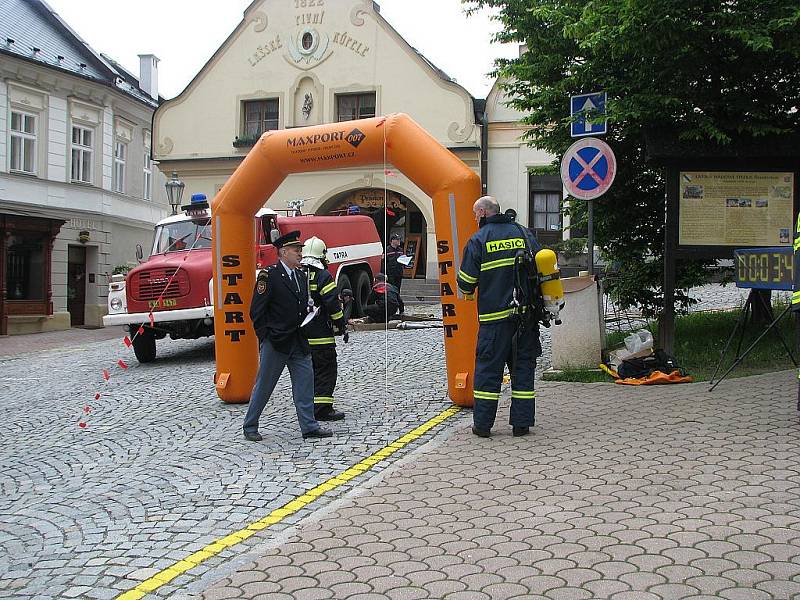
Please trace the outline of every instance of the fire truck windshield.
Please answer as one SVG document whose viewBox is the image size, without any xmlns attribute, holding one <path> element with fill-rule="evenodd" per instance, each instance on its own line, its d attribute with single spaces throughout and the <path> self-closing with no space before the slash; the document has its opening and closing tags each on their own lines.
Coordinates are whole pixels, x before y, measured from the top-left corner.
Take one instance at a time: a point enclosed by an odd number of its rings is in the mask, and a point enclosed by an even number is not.
<svg viewBox="0 0 800 600">
<path fill-rule="evenodd" d="M 160 254 L 169 252 L 211 247 L 211 227 L 209 218 L 181 221 L 169 223 L 156 227 L 152 254 Z"/>
</svg>

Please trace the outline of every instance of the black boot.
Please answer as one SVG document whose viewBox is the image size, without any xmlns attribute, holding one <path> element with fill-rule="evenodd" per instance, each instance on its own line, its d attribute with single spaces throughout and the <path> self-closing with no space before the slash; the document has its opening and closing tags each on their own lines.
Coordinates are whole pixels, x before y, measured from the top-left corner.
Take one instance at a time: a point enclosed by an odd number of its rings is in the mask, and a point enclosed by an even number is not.
<svg viewBox="0 0 800 600">
<path fill-rule="evenodd" d="M 512 432 L 514 437 L 524 436 L 529 434 L 530 428 L 526 426 L 527 427 L 522 427 L 514 426 Z"/>
<path fill-rule="evenodd" d="M 345 419 L 345 414 L 342 412 L 334 409 L 331 406 L 329 410 L 323 414 L 316 417 L 317 421 L 336 421 Z"/>
<path fill-rule="evenodd" d="M 473 425 L 472 429 L 472 433 L 477 436 L 483 438 L 489 438 L 491 434 L 490 430 L 486 430 L 480 429 Z"/>
</svg>

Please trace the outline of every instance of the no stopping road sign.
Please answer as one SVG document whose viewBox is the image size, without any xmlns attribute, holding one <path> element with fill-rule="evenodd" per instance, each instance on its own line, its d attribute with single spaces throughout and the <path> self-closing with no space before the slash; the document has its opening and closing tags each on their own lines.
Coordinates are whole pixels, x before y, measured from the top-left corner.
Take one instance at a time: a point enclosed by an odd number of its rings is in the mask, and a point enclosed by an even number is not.
<svg viewBox="0 0 800 600">
<path fill-rule="evenodd" d="M 580 140 L 571 145 L 562 159 L 561 166 L 561 177 L 564 185 L 570 195 L 579 199 L 589 200 L 599 197 L 607 191 L 613 182 L 616 171 L 616 160 L 612 149 L 604 142 L 596 138 L 589 137 Z"/>
</svg>

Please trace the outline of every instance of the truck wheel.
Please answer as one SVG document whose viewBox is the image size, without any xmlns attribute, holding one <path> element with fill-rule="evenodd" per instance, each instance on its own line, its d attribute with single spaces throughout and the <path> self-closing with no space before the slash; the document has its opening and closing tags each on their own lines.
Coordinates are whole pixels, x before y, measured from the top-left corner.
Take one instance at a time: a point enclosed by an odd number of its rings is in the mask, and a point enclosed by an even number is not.
<svg viewBox="0 0 800 600">
<path fill-rule="evenodd" d="M 356 315 L 360 317 L 365 316 L 364 308 L 367 304 L 367 300 L 371 289 L 370 278 L 367 272 L 361 270 L 356 273 L 355 278 L 353 291 L 354 297 L 354 307 L 353 312 L 358 314 Z"/>
<path fill-rule="evenodd" d="M 139 363 L 146 363 L 154 361 L 156 357 L 156 338 L 152 331 L 148 329 L 144 329 L 144 333 L 135 335 L 132 341 L 133 345 L 134 353 Z"/>
<path fill-rule="evenodd" d="M 348 275 L 344 273 L 340 273 L 338 278 L 337 287 L 338 292 L 341 298 L 341 292 L 345 289 L 353 290 L 351 281 Z M 353 318 L 356 317 L 356 306 L 354 301 L 352 311 L 349 317 Z"/>
</svg>

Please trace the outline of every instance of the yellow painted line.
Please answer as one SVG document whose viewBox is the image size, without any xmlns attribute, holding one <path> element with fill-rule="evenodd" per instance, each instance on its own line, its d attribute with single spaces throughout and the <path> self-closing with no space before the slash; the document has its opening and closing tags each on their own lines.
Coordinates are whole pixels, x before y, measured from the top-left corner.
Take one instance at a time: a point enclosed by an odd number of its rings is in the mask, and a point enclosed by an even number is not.
<svg viewBox="0 0 800 600">
<path fill-rule="evenodd" d="M 325 481 L 262 518 L 237 531 L 208 544 L 200 550 L 189 555 L 157 573 L 130 590 L 118 596 L 116 600 L 138 600 L 226 549 L 245 541 L 259 531 L 276 524 L 299 511 L 325 494 L 336 489 L 356 477 L 368 471 L 375 465 L 385 460 L 410 443 L 418 439 L 432 429 L 460 411 L 459 407 L 454 406 L 433 417 L 375 453 Z"/>
</svg>

